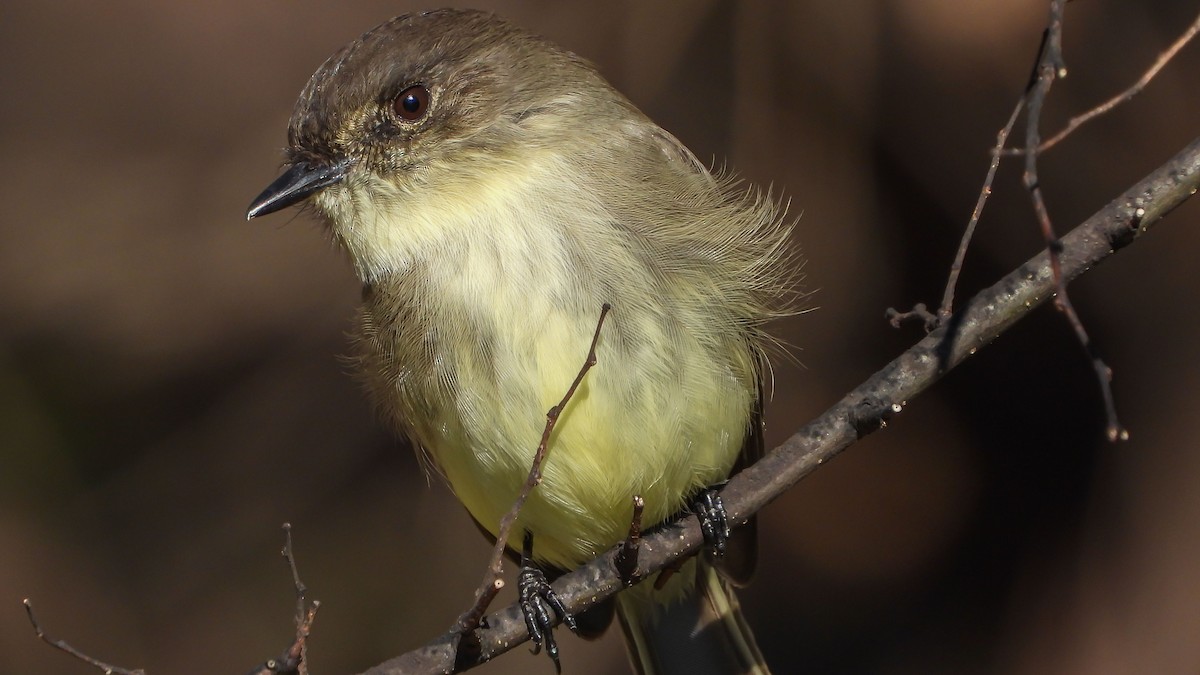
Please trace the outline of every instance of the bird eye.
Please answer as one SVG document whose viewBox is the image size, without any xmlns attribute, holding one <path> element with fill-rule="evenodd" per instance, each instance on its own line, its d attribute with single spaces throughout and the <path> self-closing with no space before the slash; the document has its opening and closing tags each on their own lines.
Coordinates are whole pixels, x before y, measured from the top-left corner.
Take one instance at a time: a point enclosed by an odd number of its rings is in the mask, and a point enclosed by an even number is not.
<svg viewBox="0 0 1200 675">
<path fill-rule="evenodd" d="M 414 121 L 421 119 L 426 115 L 429 104 L 429 91 L 424 85 L 414 85 L 401 92 L 393 101 L 393 108 L 396 114 L 403 120 Z"/>
</svg>

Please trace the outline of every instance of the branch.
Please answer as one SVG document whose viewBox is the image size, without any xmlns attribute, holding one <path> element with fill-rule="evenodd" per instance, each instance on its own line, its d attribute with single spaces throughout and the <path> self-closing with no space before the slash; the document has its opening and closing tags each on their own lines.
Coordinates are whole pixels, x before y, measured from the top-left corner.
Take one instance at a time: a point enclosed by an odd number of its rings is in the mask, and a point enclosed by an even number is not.
<svg viewBox="0 0 1200 675">
<path fill-rule="evenodd" d="M 732 524 L 741 524 L 797 482 L 862 437 L 879 428 L 896 412 L 949 371 L 1054 295 L 1056 286 L 1045 250 L 968 301 L 947 323 L 925 337 L 755 464 L 733 477 L 721 493 Z M 1058 256 L 1064 280 L 1071 281 L 1146 233 L 1168 213 L 1200 189 L 1200 137 L 1166 163 L 1062 238 Z M 402 673 L 448 673 L 487 661 L 528 639 L 524 621 L 516 605 L 490 615 L 480 633 L 478 662 L 455 664 L 458 633 L 448 633 L 417 649 L 369 669 L 364 675 L 398 675 Z M 571 613 L 579 613 L 626 587 L 613 564 L 621 549 L 617 547 L 559 580 L 553 585 Z M 696 518 L 690 516 L 643 536 L 636 577 L 644 578 L 701 549 L 702 539 Z"/>
</svg>

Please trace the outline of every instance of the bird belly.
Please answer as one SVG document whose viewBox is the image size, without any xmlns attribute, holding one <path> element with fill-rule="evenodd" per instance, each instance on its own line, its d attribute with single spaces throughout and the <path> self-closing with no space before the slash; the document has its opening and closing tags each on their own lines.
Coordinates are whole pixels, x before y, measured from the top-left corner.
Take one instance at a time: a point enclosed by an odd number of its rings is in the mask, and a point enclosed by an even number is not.
<svg viewBox="0 0 1200 675">
<path fill-rule="evenodd" d="M 402 334 L 374 334 L 364 370 L 389 374 L 372 385 L 377 402 L 425 450 L 476 521 L 494 535 L 526 481 L 551 408 L 560 402 L 583 365 L 605 301 L 613 306 L 597 341 L 597 361 L 563 410 L 549 439 L 541 483 L 533 489 L 508 543 L 518 551 L 525 531 L 533 533 L 535 559 L 563 567 L 573 567 L 620 541 L 628 531 L 635 494 L 645 500 L 644 524 L 653 525 L 679 512 L 698 489 L 725 479 L 741 449 L 752 403 L 754 376 L 738 339 L 716 344 L 679 327 L 701 319 L 701 308 L 644 306 L 616 289 L 587 301 L 562 304 L 549 279 L 520 284 L 464 283 L 463 277 L 435 294 L 439 302 L 420 304 L 420 312 L 441 315 L 377 323 L 425 327 Z"/>
<path fill-rule="evenodd" d="M 534 488 L 508 544 L 519 550 L 524 530 L 533 533 L 535 558 L 561 566 L 575 566 L 620 541 L 628 531 L 635 494 L 645 500 L 645 523 L 655 524 L 678 512 L 698 489 L 726 478 L 737 456 L 748 420 L 749 402 L 735 379 L 689 361 L 696 356 L 661 355 L 692 375 L 685 380 L 655 378 L 655 369 L 606 346 L 602 330 L 597 360 L 559 416 L 548 442 L 541 483 Z M 551 408 L 559 403 L 584 363 L 600 307 L 594 316 L 548 316 L 528 323 L 523 340 L 520 330 L 496 341 L 492 376 L 465 369 L 474 382 L 463 381 L 453 409 L 460 426 L 456 433 L 425 440 L 426 446 L 473 517 L 493 535 L 526 481 Z M 620 306 L 614 304 L 613 326 L 619 319 Z"/>
</svg>

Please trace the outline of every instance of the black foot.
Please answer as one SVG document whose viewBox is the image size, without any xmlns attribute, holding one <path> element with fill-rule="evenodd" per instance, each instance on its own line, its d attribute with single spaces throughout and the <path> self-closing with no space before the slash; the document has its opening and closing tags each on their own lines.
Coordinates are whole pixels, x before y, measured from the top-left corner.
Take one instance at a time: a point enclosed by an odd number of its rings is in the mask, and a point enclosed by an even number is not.
<svg viewBox="0 0 1200 675">
<path fill-rule="evenodd" d="M 696 497 L 692 507 L 699 520 L 703 537 L 709 552 L 715 559 L 724 556 L 731 533 L 727 513 L 717 490 L 713 488 L 707 488 Z"/>
<path fill-rule="evenodd" d="M 531 640 L 534 644 L 533 653 L 538 654 L 544 646 L 547 654 L 553 660 L 557 674 L 561 672 L 558 647 L 553 634 L 555 614 L 573 631 L 577 630 L 575 619 L 566 611 L 565 607 L 552 588 L 543 571 L 536 567 L 532 561 L 532 535 L 527 532 L 525 536 L 521 570 L 518 579 L 519 601 Z"/>
</svg>

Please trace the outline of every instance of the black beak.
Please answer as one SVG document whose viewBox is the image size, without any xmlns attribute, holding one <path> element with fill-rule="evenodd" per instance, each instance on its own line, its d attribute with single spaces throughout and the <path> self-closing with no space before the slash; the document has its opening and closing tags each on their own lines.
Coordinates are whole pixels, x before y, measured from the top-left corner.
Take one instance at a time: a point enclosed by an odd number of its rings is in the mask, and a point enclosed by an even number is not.
<svg viewBox="0 0 1200 675">
<path fill-rule="evenodd" d="M 247 220 L 272 213 L 300 202 L 323 188 L 341 181 L 346 175 L 350 166 L 349 159 L 337 163 L 313 165 L 303 162 L 294 163 L 280 176 L 274 181 L 252 202 L 247 211 Z"/>
</svg>

